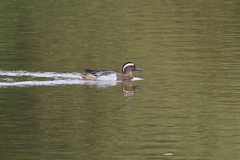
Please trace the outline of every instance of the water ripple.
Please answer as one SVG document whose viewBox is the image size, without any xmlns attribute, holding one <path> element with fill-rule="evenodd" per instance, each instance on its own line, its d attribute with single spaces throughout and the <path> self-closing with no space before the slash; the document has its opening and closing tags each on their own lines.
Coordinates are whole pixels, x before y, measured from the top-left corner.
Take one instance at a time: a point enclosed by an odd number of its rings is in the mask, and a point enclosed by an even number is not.
<svg viewBox="0 0 240 160">
<path fill-rule="evenodd" d="M 86 80 L 82 80 L 81 73 L 67 73 L 47 72 L 37 72 L 17 71 L 0 71 L 0 76 L 8 76 L 4 78 L 0 78 L 1 82 L 0 83 L 0 87 L 8 87 L 13 86 L 18 87 L 39 86 L 48 86 L 69 85 L 81 85 L 94 86 L 100 88 L 105 88 L 111 86 L 116 86 L 119 81 L 98 81 Z M 144 80 L 142 79 L 134 76 L 133 81 Z M 48 78 L 45 80 L 32 80 L 35 78 Z M 27 81 L 22 79 L 26 78 L 24 77 L 30 77 Z"/>
</svg>

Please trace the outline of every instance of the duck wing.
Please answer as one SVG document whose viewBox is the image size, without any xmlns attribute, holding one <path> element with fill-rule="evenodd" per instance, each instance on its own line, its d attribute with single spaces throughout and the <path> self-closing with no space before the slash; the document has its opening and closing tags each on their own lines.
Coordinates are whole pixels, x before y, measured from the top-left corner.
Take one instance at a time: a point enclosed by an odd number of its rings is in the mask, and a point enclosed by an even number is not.
<svg viewBox="0 0 240 160">
<path fill-rule="evenodd" d="M 115 74 L 117 73 L 113 71 L 103 70 L 93 70 L 85 69 L 85 74 L 90 74 L 97 77 L 103 76 L 107 76 L 111 74 Z"/>
</svg>

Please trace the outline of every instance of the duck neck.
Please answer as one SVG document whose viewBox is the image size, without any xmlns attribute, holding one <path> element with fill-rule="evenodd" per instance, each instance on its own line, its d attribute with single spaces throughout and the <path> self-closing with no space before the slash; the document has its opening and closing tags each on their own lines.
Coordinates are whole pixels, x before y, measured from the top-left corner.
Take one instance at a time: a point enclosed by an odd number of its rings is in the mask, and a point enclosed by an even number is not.
<svg viewBox="0 0 240 160">
<path fill-rule="evenodd" d="M 126 77 L 126 79 L 132 79 L 133 77 L 132 71 L 128 70 L 126 70 L 123 74 L 124 77 Z"/>
</svg>

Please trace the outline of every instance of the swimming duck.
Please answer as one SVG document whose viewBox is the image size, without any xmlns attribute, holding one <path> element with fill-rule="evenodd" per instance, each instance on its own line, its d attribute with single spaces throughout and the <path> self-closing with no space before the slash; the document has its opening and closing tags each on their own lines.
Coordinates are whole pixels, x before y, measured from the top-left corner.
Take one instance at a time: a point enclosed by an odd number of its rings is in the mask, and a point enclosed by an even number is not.
<svg viewBox="0 0 240 160">
<path fill-rule="evenodd" d="M 142 71 L 142 70 L 136 67 L 135 68 L 135 64 L 131 62 L 126 62 L 122 67 L 122 73 L 118 73 L 113 71 L 103 70 L 93 70 L 85 69 L 85 73 L 82 74 L 83 79 L 90 80 L 110 80 L 114 81 L 119 80 L 125 80 L 132 79 L 133 77 L 132 71 Z"/>
</svg>

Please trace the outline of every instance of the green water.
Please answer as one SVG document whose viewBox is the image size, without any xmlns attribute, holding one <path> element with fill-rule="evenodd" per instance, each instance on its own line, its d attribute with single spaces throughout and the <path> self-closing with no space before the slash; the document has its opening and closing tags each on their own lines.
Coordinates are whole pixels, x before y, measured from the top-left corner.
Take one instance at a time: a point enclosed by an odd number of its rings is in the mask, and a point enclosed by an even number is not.
<svg viewBox="0 0 240 160">
<path fill-rule="evenodd" d="M 124 84 L 120 83 L 115 86 L 104 88 L 85 85 L 35 86 L 19 87 L 15 86 L 0 88 L 0 160 L 23 160 L 46 160 L 50 159 L 63 160 L 96 159 L 101 160 L 112 159 L 117 160 L 150 159 L 233 160 L 240 159 L 240 127 L 239 123 L 240 103 L 240 14 L 239 10 L 240 4 L 237 0 L 223 1 L 152 1 L 76 1 L 39 1 L 15 0 L 13 1 L 0 1 L 0 69 L 6 71 L 53 72 L 63 73 L 82 72 L 83 68 L 96 69 L 107 69 L 121 72 L 121 65 L 128 61 L 133 61 L 143 72 L 134 72 L 134 76 L 143 78 L 145 80 L 129 82 L 127 88 L 134 91 L 127 93 L 123 91 Z M 21 77 L 15 81 L 25 81 Z"/>
</svg>

